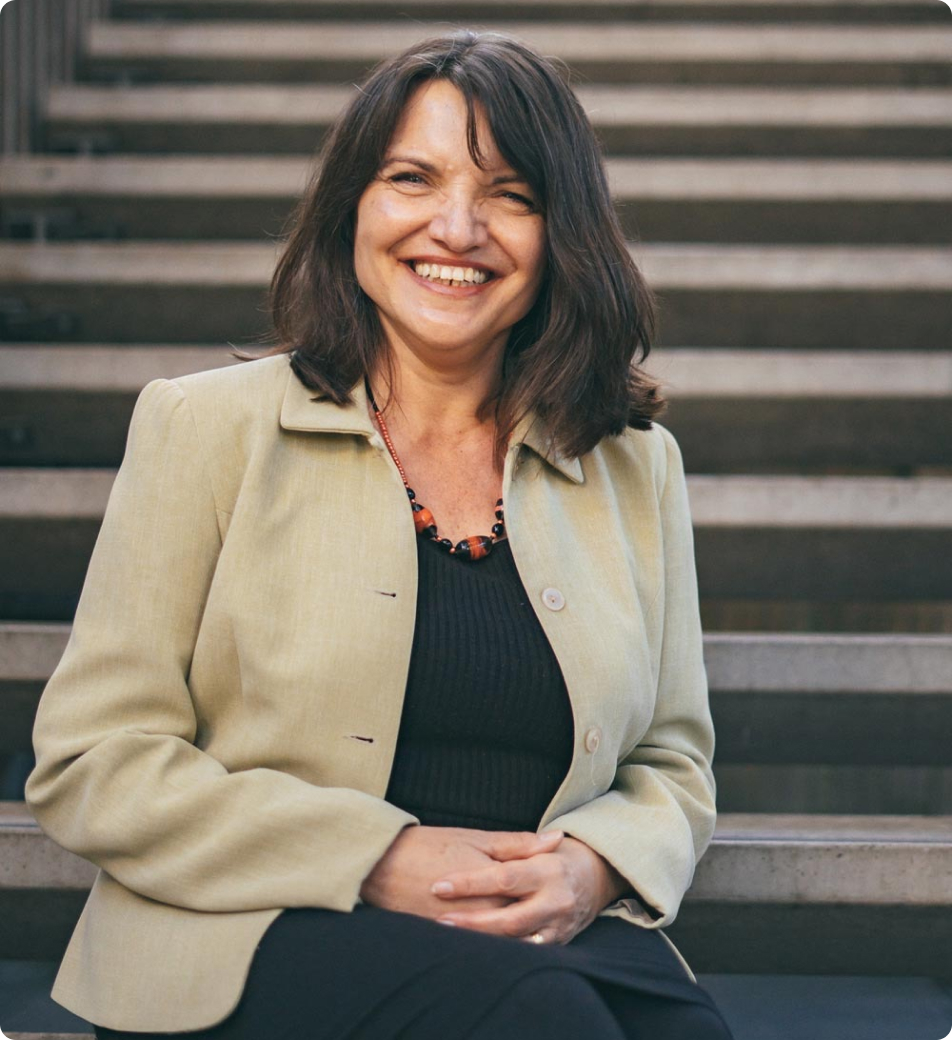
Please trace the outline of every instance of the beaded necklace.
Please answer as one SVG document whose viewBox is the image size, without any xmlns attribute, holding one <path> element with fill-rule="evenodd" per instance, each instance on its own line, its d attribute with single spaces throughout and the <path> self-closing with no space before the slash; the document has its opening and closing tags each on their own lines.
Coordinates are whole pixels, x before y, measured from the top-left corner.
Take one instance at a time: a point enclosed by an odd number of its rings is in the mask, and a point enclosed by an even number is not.
<svg viewBox="0 0 952 1040">
<path fill-rule="evenodd" d="M 491 536 L 481 535 L 468 537 L 454 545 L 450 539 L 439 537 L 436 523 L 431 511 L 416 500 L 415 492 L 409 485 L 406 474 L 394 447 L 382 414 L 375 401 L 368 380 L 366 386 L 367 394 L 382 436 L 389 453 L 394 462 L 404 484 L 411 505 L 415 530 L 420 536 L 435 542 L 452 555 L 474 562 L 488 556 L 495 544 L 505 536 L 503 498 L 498 499 L 495 506 L 496 523 L 491 527 Z"/>
</svg>

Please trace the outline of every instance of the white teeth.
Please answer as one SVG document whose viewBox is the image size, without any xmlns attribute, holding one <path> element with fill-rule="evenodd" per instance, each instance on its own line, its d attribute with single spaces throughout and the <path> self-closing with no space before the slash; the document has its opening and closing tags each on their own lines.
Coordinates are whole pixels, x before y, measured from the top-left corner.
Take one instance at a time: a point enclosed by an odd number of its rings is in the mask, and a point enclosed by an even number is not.
<svg viewBox="0 0 952 1040">
<path fill-rule="evenodd" d="M 489 277 L 487 272 L 478 269 L 446 266 L 419 262 L 412 264 L 415 273 L 422 277 L 449 285 L 483 284 Z"/>
</svg>

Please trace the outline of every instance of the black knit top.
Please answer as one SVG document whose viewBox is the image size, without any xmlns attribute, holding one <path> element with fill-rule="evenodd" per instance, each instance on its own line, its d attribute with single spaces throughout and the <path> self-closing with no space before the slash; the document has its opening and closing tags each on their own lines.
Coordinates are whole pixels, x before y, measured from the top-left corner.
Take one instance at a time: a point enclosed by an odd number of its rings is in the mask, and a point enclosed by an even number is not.
<svg viewBox="0 0 952 1040">
<path fill-rule="evenodd" d="M 490 830 L 534 830 L 570 766 L 573 744 L 573 716 L 561 670 L 524 591 L 507 541 L 498 542 L 489 556 L 475 563 L 458 561 L 432 542 L 418 538 L 419 583 L 415 632 L 398 744 L 386 799 L 418 817 L 423 825 L 465 827 Z"/>
</svg>

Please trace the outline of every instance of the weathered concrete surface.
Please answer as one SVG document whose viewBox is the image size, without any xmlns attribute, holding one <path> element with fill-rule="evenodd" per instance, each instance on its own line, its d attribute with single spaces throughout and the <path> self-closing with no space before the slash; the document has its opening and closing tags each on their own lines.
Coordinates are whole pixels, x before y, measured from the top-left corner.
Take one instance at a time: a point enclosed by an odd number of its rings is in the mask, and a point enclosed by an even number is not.
<svg viewBox="0 0 952 1040">
<path fill-rule="evenodd" d="M 24 805 L 16 802 L 0 802 L 0 889 L 37 888 L 72 889 L 89 889 L 96 874 L 96 868 L 88 862 L 62 849 L 43 834 Z"/>
<path fill-rule="evenodd" d="M 761 347 L 766 341 L 777 348 L 948 350 L 947 328 L 952 327 L 952 249 L 921 247 L 860 247 L 637 244 L 630 249 L 663 302 L 658 345 Z M 279 250 L 278 244 L 189 242 L 188 243 L 120 243 L 0 244 L 0 290 L 22 308 L 22 317 L 7 315 L 7 339 L 16 340 L 19 320 L 34 338 L 38 322 L 59 317 L 66 324 L 53 338 L 84 342 L 183 342 L 227 342 L 251 346 L 267 331 L 266 290 Z"/>
<path fill-rule="evenodd" d="M 952 478 L 802 477 L 769 476 L 753 477 L 728 475 L 724 476 L 692 476 L 687 479 L 695 527 L 782 527 L 924 529 L 929 528 L 952 529 Z"/>
<path fill-rule="evenodd" d="M 695 527 L 857 528 L 926 530 L 952 528 L 952 478 L 800 477 L 688 476 L 688 486 Z M 0 517 L 12 519 L 42 518 L 81 519 L 101 517 L 114 477 L 114 470 L 36 469 L 0 469 Z"/>
<path fill-rule="evenodd" d="M 135 395 L 153 378 L 170 378 L 237 363 L 226 347 L 210 345 L 182 346 L 171 345 L 129 346 L 94 345 L 66 346 L 45 343 L 0 345 L 0 390 L 36 391 L 111 392 Z"/>
<path fill-rule="evenodd" d="M 704 638 L 704 653 L 709 685 L 713 693 L 800 694 L 952 695 L 952 635 L 883 634 L 873 635 L 762 633 L 707 633 Z M 68 623 L 0 621 L 0 682 L 25 679 L 46 681 L 61 656 L 71 629 Z"/>
<path fill-rule="evenodd" d="M 701 863 L 687 899 L 756 902 L 824 902 L 844 904 L 952 905 L 952 889 L 948 881 L 952 868 L 952 817 L 838 817 L 751 814 L 721 816 L 715 843 Z"/>
<path fill-rule="evenodd" d="M 514 22 L 494 23 L 481 17 L 480 27 L 505 31 L 567 62 L 578 75 L 602 82 L 696 84 L 935 86 L 952 82 L 952 39 L 931 29 L 896 26 L 814 26 L 610 24 Z M 85 71 L 88 78 L 107 79 L 132 69 L 160 79 L 215 82 L 342 81 L 359 77 L 380 60 L 446 28 L 445 24 L 404 21 L 380 23 L 275 23 L 270 21 L 214 22 L 157 25 L 94 23 L 89 34 Z"/>
<path fill-rule="evenodd" d="M 952 585 L 952 559 L 947 551 L 952 523 L 952 477 L 885 478 L 692 476 L 688 480 L 694 519 L 699 581 L 702 600 L 911 601 L 949 601 Z M 29 620 L 59 620 L 71 617 L 113 477 L 114 470 L 21 469 L 0 469 L 0 616 Z"/>
<path fill-rule="evenodd" d="M 679 400 L 730 399 L 855 399 L 880 401 L 898 398 L 944 398 L 952 394 L 952 352 L 905 352 L 894 356 L 872 351 L 766 350 L 693 349 L 686 347 L 654 351 L 646 363 L 647 371 L 664 382 L 666 394 Z M 138 392 L 151 378 L 175 376 L 236 363 L 221 345 L 68 345 L 20 343 L 0 345 L 0 389 Z"/>
<path fill-rule="evenodd" d="M 901 291 L 952 291 L 952 249 L 917 247 L 768 246 L 634 243 L 629 250 L 653 286 L 660 291 L 694 289 L 709 291 L 739 289 L 793 293 L 806 290 Z M 238 287 L 266 287 L 279 252 L 278 244 L 193 242 L 185 243 L 76 243 L 57 245 L 0 243 L 0 285 L 92 285 Z"/>
<path fill-rule="evenodd" d="M 649 356 L 647 369 L 660 379 L 670 405 L 662 420 L 678 437 L 688 468 L 697 473 L 766 473 L 842 471 L 871 474 L 910 473 L 927 466 L 952 466 L 952 440 L 946 432 L 952 425 L 952 354 L 946 351 L 918 352 L 738 350 L 663 348 Z M 116 466 L 121 458 L 136 394 L 152 378 L 178 376 L 236 362 L 226 345 L 73 345 L 46 343 L 0 345 L 0 413 L 6 417 L 0 436 L 0 466 Z"/>
<path fill-rule="evenodd" d="M 578 96 L 611 153 L 646 155 L 734 155 L 835 156 L 948 158 L 952 131 L 952 91 L 941 88 L 739 87 L 617 86 L 580 86 Z M 289 84 L 210 84 L 139 86 L 121 90 L 89 86 L 52 87 L 48 105 L 48 138 L 59 149 L 106 135 L 110 150 L 175 152 L 311 153 L 353 91 L 341 87 Z"/>
<path fill-rule="evenodd" d="M 723 88 L 701 91 L 674 87 L 656 88 L 595 85 L 578 87 L 576 93 L 596 126 L 655 125 L 709 126 L 719 127 L 752 125 L 864 127 L 903 126 L 949 127 L 952 121 L 949 105 L 950 91 L 941 89 L 809 89 Z M 250 86 L 246 85 L 138 86 L 119 91 L 113 88 L 75 85 L 54 87 L 51 92 L 48 111 L 51 121 L 105 124 L 112 122 L 179 123 L 229 122 L 253 126 L 263 122 L 317 127 L 329 124 L 352 97 L 354 88 L 289 84 Z"/>
<path fill-rule="evenodd" d="M 615 200 L 750 199 L 795 201 L 806 200 L 850 202 L 859 199 L 878 201 L 952 200 L 952 163 L 940 161 L 798 159 L 640 159 L 615 157 L 606 163 L 609 180 Z M 150 199 L 202 197 L 215 199 L 265 197 L 291 200 L 304 189 L 311 156 L 104 156 L 100 157 L 36 155 L 0 158 L 0 180 L 5 198 L 43 198 L 82 195 L 119 195 Z"/>
<path fill-rule="evenodd" d="M 838 21 L 940 22 L 942 16 L 928 0 L 654 0 L 648 3 L 635 0 L 457 0 L 453 7 L 454 18 L 471 24 L 485 18 L 489 12 L 493 18 L 561 20 L 606 20 L 610 19 L 700 21 L 724 20 L 767 21 Z M 234 18 L 378 18 L 393 17 L 392 0 L 113 0 L 111 10 L 115 17 Z M 422 18 L 445 14 L 444 0 L 403 0 L 401 11 L 411 17 Z"/>
<path fill-rule="evenodd" d="M 746 815 L 721 815 L 714 843 L 700 865 L 687 899 L 741 902 L 815 902 L 952 906 L 952 892 L 947 881 L 952 868 L 952 817 L 837 817 Z M 61 849 L 42 834 L 23 803 L 0 803 L 0 888 L 84 888 L 91 884 L 95 868 Z"/>
<path fill-rule="evenodd" d="M 952 635 L 874 635 L 711 633 L 705 637 L 705 658 L 710 686 L 714 690 L 767 694 L 791 692 L 901 694 L 952 694 Z"/>
<path fill-rule="evenodd" d="M 760 61 L 797 60 L 805 63 L 898 60 L 911 62 L 952 61 L 952 40 L 928 28 L 885 26 L 820 26 L 692 25 L 688 26 L 566 23 L 558 24 L 506 22 L 505 32 L 548 54 L 554 54 L 571 64 L 583 60 L 646 62 L 679 61 Z M 100 21 L 91 24 L 86 54 L 90 59 L 167 57 L 307 60 L 311 62 L 348 58 L 374 62 L 398 53 L 422 39 L 445 30 L 446 22 L 423 23 L 400 21 L 365 23 L 274 23 L 266 20 L 236 23 L 135 24 Z"/>
<path fill-rule="evenodd" d="M 854 398 L 877 401 L 923 397 L 945 398 L 952 395 L 952 352 L 912 352 L 890 355 L 872 351 L 768 350 L 693 349 L 672 347 L 652 353 L 646 361 L 647 371 L 664 382 L 666 395 L 677 400 L 691 401 L 720 398 L 739 399 L 776 399 L 797 398 L 810 400 Z M 0 348 L 0 381 L 4 370 L 3 356 Z"/>
</svg>

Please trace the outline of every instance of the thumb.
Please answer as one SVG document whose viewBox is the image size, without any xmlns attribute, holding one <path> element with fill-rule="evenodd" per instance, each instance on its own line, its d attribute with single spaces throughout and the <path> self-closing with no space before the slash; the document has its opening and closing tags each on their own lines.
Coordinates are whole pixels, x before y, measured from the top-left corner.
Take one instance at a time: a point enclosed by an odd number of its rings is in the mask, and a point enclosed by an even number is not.
<svg viewBox="0 0 952 1040">
<path fill-rule="evenodd" d="M 487 853 L 493 859 L 500 861 L 528 858 L 535 855 L 554 851 L 564 838 L 564 831 L 549 831 L 541 834 L 529 832 L 492 832 Z"/>
</svg>

